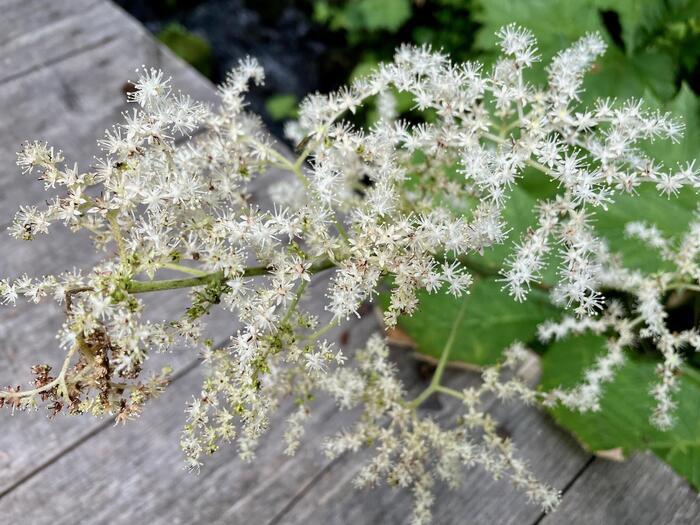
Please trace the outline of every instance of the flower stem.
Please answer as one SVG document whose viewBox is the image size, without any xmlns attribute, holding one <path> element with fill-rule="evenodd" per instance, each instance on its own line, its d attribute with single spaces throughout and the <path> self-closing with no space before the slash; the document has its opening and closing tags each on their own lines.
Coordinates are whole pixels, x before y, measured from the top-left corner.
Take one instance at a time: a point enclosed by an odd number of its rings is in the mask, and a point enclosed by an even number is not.
<svg viewBox="0 0 700 525">
<path fill-rule="evenodd" d="M 204 276 L 208 274 L 208 272 L 175 263 L 162 263 L 160 266 L 165 269 L 168 269 L 197 276 Z"/>
<path fill-rule="evenodd" d="M 453 394 L 454 390 L 441 386 L 440 383 L 449 358 L 450 353 L 455 342 L 458 328 L 462 321 L 466 310 L 466 301 L 463 301 L 459 311 L 451 327 L 447 342 L 443 348 L 437 367 L 433 375 L 431 382 L 428 387 L 423 390 L 415 399 L 408 403 L 408 408 L 416 408 L 419 406 L 435 392 L 443 392 Z"/>
<path fill-rule="evenodd" d="M 68 388 L 65 379 L 71 359 L 74 354 L 79 347 L 79 343 L 75 343 L 67 353 L 61 368 L 57 377 L 48 383 L 40 387 L 30 390 L 13 392 L 5 391 L 0 391 L 0 398 L 13 398 L 30 397 L 50 390 L 58 386 L 58 393 L 67 401 L 69 401 L 69 397 Z"/>
<path fill-rule="evenodd" d="M 106 217 L 111 229 L 114 238 L 117 244 L 120 259 L 123 263 L 126 259 L 126 248 L 121 234 L 121 230 L 119 225 L 116 211 L 112 210 L 107 213 Z"/>
<path fill-rule="evenodd" d="M 448 361 L 449 356 L 456 339 L 457 332 L 465 314 L 467 301 L 463 301 L 459 311 L 452 325 L 448 339 L 443 349 L 435 372 L 432 379 L 431 383 L 434 387 L 439 386 L 443 374 Z"/>
<path fill-rule="evenodd" d="M 557 177 L 557 173 L 549 168 L 538 162 L 529 158 L 525 161 L 528 165 L 546 174 L 551 177 Z M 509 144 L 508 140 L 486 132 L 483 132 L 479 135 L 486 139 L 501 145 Z"/>
<path fill-rule="evenodd" d="M 289 306 L 284 316 L 281 321 L 281 325 L 287 323 L 298 303 L 305 291 L 308 285 L 309 281 L 303 281 L 298 287 L 294 297 Z"/>
<path fill-rule="evenodd" d="M 303 342 L 310 341 L 314 341 L 326 333 L 334 327 L 338 326 L 338 322 L 331 320 L 331 321 L 311 334 L 302 338 L 301 341 Z"/>
<path fill-rule="evenodd" d="M 687 283 L 679 282 L 677 283 L 671 283 L 665 287 L 665 291 L 678 289 L 683 290 L 689 290 L 697 292 L 700 292 L 700 285 L 693 284 Z"/>
<path fill-rule="evenodd" d="M 127 291 L 131 293 L 141 293 L 193 287 L 205 285 L 209 284 L 213 282 L 222 281 L 227 278 L 223 271 L 207 273 L 190 278 L 176 279 L 171 279 L 152 281 L 143 281 L 133 280 L 128 283 L 127 287 Z M 262 266 L 246 268 L 242 275 L 244 277 L 253 277 L 271 274 L 271 270 L 268 267 Z M 336 265 L 331 261 L 327 259 L 309 267 L 310 274 L 317 273 L 334 267 Z"/>
</svg>

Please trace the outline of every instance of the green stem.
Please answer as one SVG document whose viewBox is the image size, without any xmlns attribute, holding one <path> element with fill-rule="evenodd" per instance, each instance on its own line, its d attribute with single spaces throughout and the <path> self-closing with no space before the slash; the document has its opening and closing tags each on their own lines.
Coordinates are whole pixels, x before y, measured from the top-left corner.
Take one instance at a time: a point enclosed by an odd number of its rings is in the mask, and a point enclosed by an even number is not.
<svg viewBox="0 0 700 525">
<path fill-rule="evenodd" d="M 439 386 L 443 374 L 449 358 L 449 356 L 456 339 L 458 329 L 463 319 L 466 309 L 467 301 L 462 301 L 462 304 L 458 313 L 452 325 L 448 339 L 442 352 L 435 372 L 431 381 L 431 385 L 435 387 Z"/>
<path fill-rule="evenodd" d="M 203 276 L 208 275 L 208 272 L 175 263 L 162 263 L 160 268 L 168 269 L 197 276 Z"/>
<path fill-rule="evenodd" d="M 266 151 L 272 158 L 276 159 L 278 163 L 288 169 L 294 172 L 295 166 L 292 162 L 277 151 L 272 147 L 268 146 L 257 140 L 249 136 L 245 140 Z"/>
<path fill-rule="evenodd" d="M 415 398 L 407 404 L 408 408 L 414 409 L 418 407 L 430 397 L 437 389 L 431 385 L 426 388 Z"/>
<path fill-rule="evenodd" d="M 301 341 L 304 342 L 309 341 L 313 341 L 317 339 L 323 335 L 331 329 L 339 324 L 333 320 L 316 331 L 309 335 L 304 337 Z"/>
<path fill-rule="evenodd" d="M 544 173 L 551 177 L 555 177 L 558 175 L 554 171 L 548 168 L 542 164 L 538 162 L 531 159 L 527 159 L 526 162 L 528 165 Z M 510 142 L 506 139 L 502 138 L 490 133 L 482 132 L 480 136 L 495 143 L 504 145 Z"/>
<path fill-rule="evenodd" d="M 126 249 L 121 233 L 120 227 L 118 223 L 117 212 L 113 210 L 106 213 L 106 218 L 109 224 L 114 238 L 117 244 L 120 259 L 122 263 L 126 260 Z"/>
<path fill-rule="evenodd" d="M 460 399 L 464 399 L 464 395 L 460 392 L 454 389 L 440 385 L 439 385 L 435 387 L 435 391 Z"/>
<path fill-rule="evenodd" d="M 277 160 L 280 167 L 285 168 L 292 172 L 302 184 L 308 192 L 313 192 L 311 182 L 302 171 L 302 167 L 304 162 L 311 152 L 311 147 L 308 145 L 294 163 L 291 162 L 275 150 L 248 136 L 247 140 L 252 143 L 268 152 L 271 156 Z M 349 242 L 349 238 L 344 227 L 337 217 L 334 210 L 332 210 L 334 215 L 334 222 L 339 234 L 347 244 Z"/>
<path fill-rule="evenodd" d="M 193 287 L 205 285 L 224 279 L 224 273 L 220 271 L 190 278 L 178 279 L 169 279 L 153 281 L 141 281 L 133 280 L 128 283 L 127 287 L 127 291 L 131 293 L 141 293 Z"/>
<path fill-rule="evenodd" d="M 218 281 L 224 280 L 226 278 L 223 271 L 218 271 L 189 278 L 179 279 L 170 279 L 154 281 L 143 281 L 133 280 L 128 283 L 127 287 L 127 291 L 131 293 L 141 293 L 193 287 L 205 285 Z M 244 277 L 252 277 L 266 275 L 270 274 L 270 270 L 264 266 L 246 268 L 242 275 Z M 326 259 L 314 265 L 309 269 L 310 273 L 317 273 L 336 266 L 332 261 Z"/>
<path fill-rule="evenodd" d="M 290 304 L 288 309 L 281 321 L 282 326 L 283 325 L 288 322 L 291 316 L 299 301 L 306 289 L 308 285 L 309 281 L 303 281 L 298 287 L 295 296 Z"/>
<path fill-rule="evenodd" d="M 311 183 L 307 177 L 303 173 L 300 166 L 292 165 L 291 170 L 304 186 L 307 190 L 312 191 L 311 187 Z"/>
<path fill-rule="evenodd" d="M 449 359 L 449 356 L 456 339 L 458 328 L 462 321 L 466 310 L 466 301 L 463 301 L 460 309 L 453 323 L 446 343 L 443 349 L 436 369 L 433 375 L 431 382 L 428 387 L 423 390 L 420 394 L 407 405 L 410 408 L 417 408 L 435 392 L 440 392 L 449 393 L 454 396 L 453 392 L 457 392 L 459 398 L 461 396 L 458 392 L 440 385 L 440 382 Z"/>
<path fill-rule="evenodd" d="M 343 225 L 340 221 L 334 211 L 334 223 L 338 232 L 340 235 L 344 240 L 346 244 L 349 244 L 349 238 L 346 230 Z"/>
</svg>

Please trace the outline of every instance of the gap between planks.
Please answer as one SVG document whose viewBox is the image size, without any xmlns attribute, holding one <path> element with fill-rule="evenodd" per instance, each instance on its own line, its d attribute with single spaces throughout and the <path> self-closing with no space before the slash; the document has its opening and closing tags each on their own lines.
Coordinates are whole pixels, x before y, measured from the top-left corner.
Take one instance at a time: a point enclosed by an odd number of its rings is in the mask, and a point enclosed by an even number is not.
<svg viewBox="0 0 700 525">
<path fill-rule="evenodd" d="M 117 35 L 110 35 L 98 41 L 54 57 L 50 60 L 36 65 L 8 76 L 0 79 L 0 86 L 17 80 L 43 69 L 50 67 L 88 52 L 93 51 L 121 38 Z"/>
<path fill-rule="evenodd" d="M 596 458 L 595 454 L 590 456 L 590 457 L 578 472 L 576 472 L 570 481 L 565 485 L 561 491 L 561 499 L 563 500 L 565 496 L 570 489 L 575 485 L 577 480 L 579 480 L 586 471 L 592 465 Z M 539 525 L 549 514 L 543 511 L 538 518 L 531 525 Z"/>
</svg>

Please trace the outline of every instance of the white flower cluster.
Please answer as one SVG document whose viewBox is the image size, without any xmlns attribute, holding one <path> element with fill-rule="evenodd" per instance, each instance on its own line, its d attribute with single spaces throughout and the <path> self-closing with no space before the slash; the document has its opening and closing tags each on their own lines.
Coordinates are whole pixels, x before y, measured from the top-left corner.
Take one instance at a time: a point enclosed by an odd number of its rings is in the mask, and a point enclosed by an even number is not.
<svg viewBox="0 0 700 525">
<path fill-rule="evenodd" d="M 626 228 L 626 234 L 642 241 L 668 263 L 670 269 L 651 274 L 622 267 L 617 257 L 602 255 L 600 284 L 608 290 L 625 293 L 633 299 L 635 317 L 631 318 L 619 301 L 609 301 L 602 316 L 578 318 L 567 317 L 557 322 L 552 321 L 539 325 L 539 335 L 543 342 L 585 332 L 609 336 L 605 343 L 606 351 L 585 374 L 583 383 L 571 390 L 555 389 L 548 393 L 545 403 L 550 404 L 560 401 L 567 406 L 583 411 L 599 410 L 604 383 L 612 381 L 616 370 L 624 363 L 625 355 L 623 350 L 634 346 L 644 339 L 650 339 L 662 354 L 663 360 L 657 369 L 659 380 L 650 390 L 657 403 L 650 420 L 657 428 L 668 429 L 674 424 L 673 414 L 676 404 L 672 396 L 678 390 L 678 378 L 683 364 L 682 349 L 700 351 L 700 332 L 696 326 L 676 331 L 670 330 L 666 323 L 668 315 L 664 304 L 668 294 L 676 294 L 675 301 L 683 300 L 683 294 L 700 289 L 697 284 L 700 276 L 700 208 L 680 242 L 664 237 L 655 226 L 644 223 L 629 223 Z"/>
<path fill-rule="evenodd" d="M 572 331 L 618 332 L 603 356 L 575 392 L 555 391 L 548 397 L 582 409 L 596 409 L 603 385 L 623 360 L 622 349 L 641 337 L 653 337 L 663 353 L 662 382 L 653 390 L 659 404 L 655 420 L 668 424 L 681 345 L 699 346 L 697 332 L 670 333 L 664 324 L 663 293 L 697 282 L 700 227 L 697 223 L 677 250 L 651 226 L 633 224 L 628 232 L 646 240 L 677 265 L 675 277 L 644 276 L 621 268 L 591 226 L 594 210 L 605 210 L 620 193 L 632 194 L 641 183 L 651 183 L 667 196 L 700 182 L 694 163 L 670 171 L 645 155 L 640 146 L 644 140 L 676 139 L 683 128 L 668 115 L 645 110 L 639 101 L 620 103 L 602 100 L 587 110 L 579 104 L 583 76 L 606 47 L 598 35 L 588 35 L 553 59 L 545 87 L 528 83 L 525 72 L 539 60 L 534 38 L 529 31 L 510 25 L 499 32 L 503 56 L 489 72 L 476 63 L 457 64 L 425 47 L 401 46 L 392 62 L 334 94 L 309 96 L 301 105 L 299 119 L 286 130 L 299 144 L 296 159 L 277 149 L 257 118 L 245 111 L 244 95 L 250 82 L 262 83 L 264 72 L 253 59 L 243 60 L 220 88 L 221 108 L 214 109 L 173 90 L 162 71 L 143 69 L 130 97 L 136 108 L 98 142 L 104 154 L 90 172 L 67 164 L 62 153 L 44 143 L 26 143 L 17 161 L 23 172 L 39 176 L 47 190 L 58 192 L 45 208 L 21 207 L 10 230 L 14 237 L 29 240 L 59 224 L 89 233 L 104 259 L 89 271 L 0 281 L 1 301 L 13 304 L 21 296 L 34 303 L 47 297 L 65 305 L 67 316 L 60 335 L 66 358 L 55 377 L 47 364 L 34 367 L 34 388 L 0 391 L 0 404 L 19 410 L 47 400 L 52 411 L 111 413 L 121 421 L 138 414 L 144 402 L 161 392 L 168 378 L 163 373 L 141 383 L 148 356 L 181 340 L 200 350 L 211 371 L 187 410 L 188 421 L 181 441 L 192 469 L 224 442 L 236 439 L 242 456 L 249 459 L 282 399 L 290 396 L 298 403 L 285 435 L 289 454 L 297 450 L 316 390 L 328 391 L 343 408 L 362 404 L 363 412 L 357 427 L 328 441 L 327 450 L 332 456 L 371 440 L 378 442 L 376 459 L 362 471 L 358 483 L 365 486 L 381 479 L 412 489 L 416 496 L 415 522 L 427 521 L 435 478 L 456 484 L 460 465 L 480 464 L 497 476 L 504 472 L 546 510 L 556 504 L 556 492 L 536 482 L 478 402 L 484 394 L 532 402 L 539 397 L 517 380 L 500 378 L 500 368 L 485 371 L 481 388 L 458 393 L 438 385 L 449 347 L 428 392 L 408 402 L 382 342 L 373 338 L 351 365 L 322 335 L 370 301 L 387 279 L 393 284 L 385 321 L 390 326 L 419 307 L 418 292 L 465 294 L 479 270 L 467 262 L 508 239 L 509 227 L 504 215 L 514 188 L 523 177 L 546 177 L 560 188 L 555 196 L 532 209 L 538 223 L 520 238 L 501 271 L 506 288 L 516 301 L 524 300 L 552 259 L 558 260 L 560 280 L 552 291 L 553 300 L 580 315 L 542 328 L 542 338 L 560 337 Z M 147 322 L 140 294 L 189 288 L 190 305 L 183 317 L 159 323 Z M 460 398 L 467 405 L 461 425 L 447 431 L 415 411 L 435 391 Z M 237 333 L 224 348 L 213 348 L 202 336 L 203 318 L 217 304 L 240 322 Z M 326 303 L 331 319 L 326 325 L 302 306 L 312 275 L 331 270 Z M 602 317 L 592 317 L 605 304 L 600 288 L 616 288 L 637 297 L 639 320 L 627 320 L 620 306 L 608 302 Z M 352 115 L 374 99 L 381 118 L 368 129 L 350 124 Z M 398 119 L 394 93 L 407 91 L 415 101 L 412 121 Z M 523 350 L 517 345 L 506 353 L 506 366 L 513 368 Z M 269 206 L 253 202 L 268 185 Z M 288 172 L 288 177 L 269 176 L 271 166 Z M 179 272 L 179 278 L 162 279 L 162 271 Z"/>
<path fill-rule="evenodd" d="M 388 361 L 388 349 L 381 337 L 373 336 L 365 348 L 357 352 L 354 369 L 344 367 L 329 374 L 320 382 L 320 387 L 332 395 L 343 410 L 362 405 L 362 416 L 353 428 L 342 431 L 325 442 L 325 452 L 331 459 L 347 452 L 356 452 L 370 443 L 375 456 L 358 473 L 353 483 L 359 488 L 372 487 L 383 479 L 390 485 L 412 490 L 415 496 L 412 523 L 422 524 L 430 521 L 433 498 L 431 489 L 437 479 L 456 489 L 464 478 L 461 468 L 479 465 L 496 478 L 506 476 L 535 503 L 547 511 L 556 507 L 560 494 L 554 489 L 539 482 L 530 472 L 524 462 L 515 456 L 513 444 L 497 433 L 497 423 L 480 405 L 490 395 L 502 401 L 518 400 L 528 404 L 534 402 L 536 394 L 516 377 L 506 378 L 504 372 L 517 370 L 527 356 L 524 346 L 517 343 L 504 351 L 504 364 L 484 370 L 482 384 L 477 388 L 467 388 L 463 392 L 453 391 L 449 394 L 462 400 L 464 411 L 455 428 L 442 429 L 438 423 L 417 413 L 414 405 L 405 401 L 405 394 L 394 365 Z"/>
</svg>

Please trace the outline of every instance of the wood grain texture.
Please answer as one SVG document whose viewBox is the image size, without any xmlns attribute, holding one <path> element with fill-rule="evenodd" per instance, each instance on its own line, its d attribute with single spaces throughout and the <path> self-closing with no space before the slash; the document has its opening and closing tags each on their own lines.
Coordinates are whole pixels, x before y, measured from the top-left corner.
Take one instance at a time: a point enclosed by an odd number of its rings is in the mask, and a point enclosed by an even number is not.
<svg viewBox="0 0 700 525">
<path fill-rule="evenodd" d="M 134 78 L 134 70 L 142 64 L 150 64 L 163 67 L 173 76 L 173 85 L 191 94 L 197 99 L 209 101 L 215 99 L 214 89 L 168 53 L 162 51 L 145 35 L 137 33 L 130 38 L 123 37 L 99 47 L 0 85 L 0 119 L 2 123 L 3 137 L 0 153 L 0 202 L 3 212 L 0 222 L 6 224 L 12 218 L 10 213 L 18 204 L 43 202 L 47 196 L 42 185 L 29 177 L 23 177 L 15 165 L 17 151 L 25 140 L 41 140 L 63 150 L 68 162 L 77 162 L 86 170 L 91 164 L 97 151 L 96 140 L 102 137 L 106 128 L 121 120 L 121 114 L 127 107 L 123 88 L 127 78 Z"/>
<path fill-rule="evenodd" d="M 690 525 L 700 523 L 700 499 L 697 492 L 692 488 L 668 466 L 651 453 L 639 453 L 621 464 L 596 458 L 567 491 L 559 508 L 541 521 L 541 525 L 583 525 L 594 524 L 629 525 Z"/>
<path fill-rule="evenodd" d="M 0 79 L 0 125 L 3 130 L 0 153 L 0 225 L 8 223 L 19 204 L 41 202 L 47 197 L 42 185 L 30 176 L 22 176 L 15 164 L 15 152 L 26 138 L 46 140 L 65 150 L 67 158 L 88 168 L 97 150 L 96 141 L 107 126 L 120 120 L 120 114 L 127 106 L 122 87 L 137 67 L 144 63 L 164 67 L 173 78 L 173 84 L 203 100 L 212 101 L 216 99 L 214 87 L 179 60 L 157 46 L 142 27 L 109 2 L 84 0 L 53 2 L 23 1 L 0 3 L 0 70 L 13 78 Z M 14 416 L 3 410 L 0 414 L 0 494 L 105 424 L 90 418 L 59 418 L 49 422 L 43 413 L 25 413 Z M 0 385 L 23 383 L 29 379 L 29 366 L 44 362 L 57 366 L 63 358 L 56 345 L 55 334 L 64 317 L 62 309 L 54 304 L 31 305 L 21 302 L 16 308 L 0 307 Z M 25 272 L 38 275 L 92 266 L 99 258 L 86 237 L 73 235 L 59 226 L 53 232 L 30 243 L 13 240 L 2 230 L 0 265 L 3 277 L 14 278 Z M 181 314 L 185 306 L 185 295 L 180 291 L 147 298 L 152 305 L 152 318 L 160 320 Z M 219 314 L 211 318 L 216 341 L 222 342 L 235 330 L 229 317 Z M 190 364 L 196 358 L 190 350 L 159 358 L 178 367 Z M 117 36 L 96 46 L 91 39 L 108 28 Z M 48 58 L 39 69 L 22 68 L 33 55 Z"/>
<path fill-rule="evenodd" d="M 406 494 L 386 489 L 357 493 L 350 483 L 363 458 L 346 457 L 330 462 L 318 450 L 323 437 L 350 423 L 354 413 L 337 411 L 329 400 L 318 400 L 302 449 L 292 458 L 282 455 L 283 422 L 292 407 L 283 406 L 252 465 L 239 462 L 234 446 L 224 448 L 209 460 L 198 477 L 185 473 L 178 442 L 186 401 L 198 391 L 202 372 L 191 352 L 185 350 L 166 357 L 181 373 L 169 391 L 146 410 L 141 419 L 122 428 L 89 418 L 58 418 L 50 423 L 42 414 L 0 415 L 0 523 L 130 523 L 264 523 L 349 524 L 404 523 L 411 504 Z M 0 0 L 0 124 L 3 130 L 0 152 L 0 225 L 8 223 L 17 204 L 41 202 L 46 196 L 41 185 L 16 170 L 14 153 L 25 139 L 41 139 L 63 149 L 68 159 L 88 166 L 96 149 L 95 142 L 126 107 L 122 86 L 140 64 L 163 67 L 173 78 L 173 85 L 201 100 L 214 101 L 216 92 L 206 80 L 153 42 L 140 25 L 106 0 Z M 454 493 L 441 486 L 437 496 L 436 523 L 599 524 L 698 523 L 698 494 L 655 457 L 641 454 L 622 464 L 593 460 L 544 415 L 532 409 L 494 404 L 490 408 L 540 478 L 566 490 L 561 508 L 545 518 L 505 481 L 495 482 L 481 470 L 466 471 L 462 487 Z M 59 308 L 47 304 L 0 309 L 0 384 L 25 377 L 29 366 L 38 361 L 58 362 L 54 335 L 63 315 Z M 3 276 L 16 276 L 25 271 L 37 275 L 95 263 L 88 240 L 61 232 L 30 244 L 3 238 L 0 262 Z M 350 330 L 347 347 L 357 347 L 379 326 L 370 314 L 333 333 Z M 176 315 L 186 304 L 177 292 L 150 297 L 156 318 Z M 408 388 L 419 389 L 425 384 L 407 352 L 393 352 Z M 229 316 L 219 314 L 211 318 L 211 332 L 221 344 L 237 328 Z M 432 416 L 447 421 L 458 412 L 457 404 L 434 397 L 426 405 Z M 326 276 L 315 280 L 307 307 L 321 314 Z M 477 382 L 475 373 L 447 374 L 453 386 Z"/>
<path fill-rule="evenodd" d="M 368 456 L 364 453 L 360 459 L 356 455 L 343 457 L 328 467 L 311 487 L 306 487 L 291 507 L 275 522 L 281 524 L 332 523 L 373 524 L 403 524 L 409 521 L 412 497 L 408 491 L 382 486 L 370 491 L 356 491 L 352 485 L 352 480 Z M 511 437 L 517 448 L 519 456 L 527 461 L 538 478 L 562 490 L 588 461 L 589 456 L 581 451 L 572 439 L 556 427 L 540 411 L 517 404 L 502 405 L 491 398 L 484 405 L 500 424 L 499 432 Z M 536 522 L 541 513 L 538 507 L 529 503 L 525 495 L 511 486 L 507 479 L 495 480 L 480 467 L 465 469 L 462 485 L 454 491 L 442 484 L 437 484 L 434 511 L 434 522 L 442 524 L 523 524 Z M 461 404 L 453 399 L 442 396 L 433 399 L 432 409 L 425 414 L 447 424 L 462 412 Z M 454 372 L 445 379 L 448 385 L 457 389 L 480 382 L 479 374 L 472 372 Z"/>
<path fill-rule="evenodd" d="M 201 381 L 201 367 L 196 367 L 173 384 L 166 395 L 149 406 L 139 420 L 123 427 L 110 427 L 92 437 L 78 448 L 67 453 L 43 471 L 0 500 L 3 518 L 11 522 L 41 524 L 71 524 L 84 522 L 87 515 L 91 524 L 162 523 L 167 524 L 224 523 L 266 523 L 285 507 L 299 487 L 308 483 L 326 463 L 319 450 L 320 430 L 328 434 L 344 423 L 347 413 L 338 413 L 330 399 L 319 402 L 309 423 L 309 438 L 294 457 L 283 455 L 284 420 L 294 408 L 291 404 L 284 404 L 258 449 L 258 459 L 253 463 L 243 463 L 237 456 L 235 445 L 226 446 L 207 460 L 200 475 L 184 472 L 182 454 L 178 445 L 186 403 L 199 388 Z M 346 350 L 362 345 L 364 339 L 377 325 L 370 315 L 330 335 L 331 340 L 337 340 L 340 331 L 350 329 Z M 55 489 L 60 486 L 69 487 L 71 497 Z"/>
</svg>

